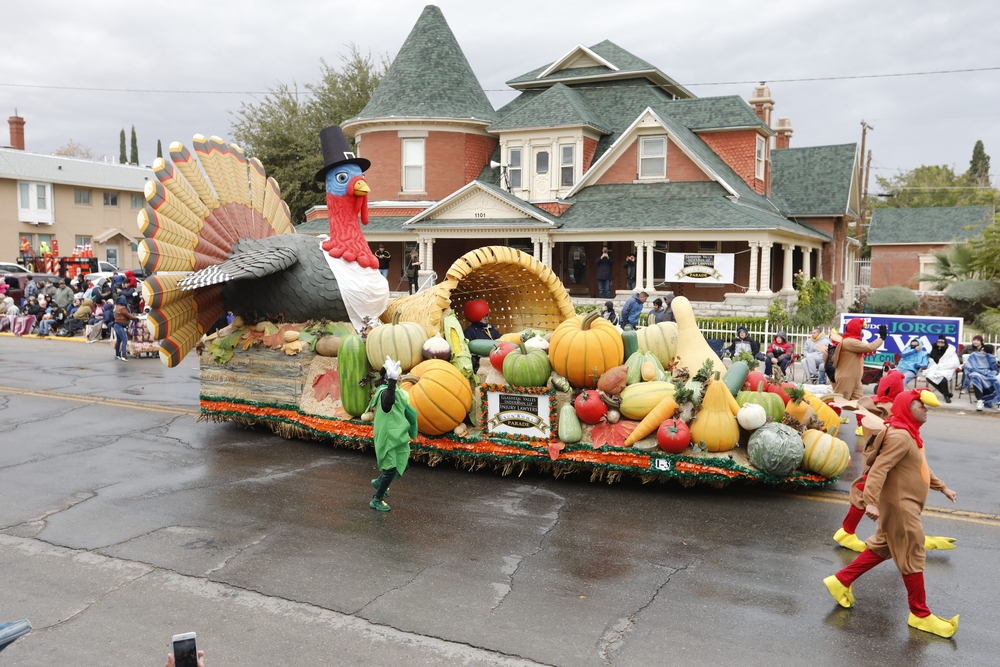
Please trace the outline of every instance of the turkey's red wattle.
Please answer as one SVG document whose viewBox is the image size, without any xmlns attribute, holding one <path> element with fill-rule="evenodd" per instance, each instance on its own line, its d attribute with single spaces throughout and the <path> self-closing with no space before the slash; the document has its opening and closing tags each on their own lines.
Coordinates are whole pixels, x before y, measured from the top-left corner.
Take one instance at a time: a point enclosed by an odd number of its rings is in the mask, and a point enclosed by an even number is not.
<svg viewBox="0 0 1000 667">
<path fill-rule="evenodd" d="M 322 247 L 331 257 L 341 258 L 349 262 L 356 262 L 364 268 L 378 268 L 378 261 L 371 251 L 367 242 L 362 234 L 358 220 L 360 212 L 362 222 L 368 224 L 367 195 L 359 198 L 349 191 L 347 195 L 339 196 L 328 193 L 326 197 L 330 230 L 330 239 L 322 243 Z"/>
</svg>

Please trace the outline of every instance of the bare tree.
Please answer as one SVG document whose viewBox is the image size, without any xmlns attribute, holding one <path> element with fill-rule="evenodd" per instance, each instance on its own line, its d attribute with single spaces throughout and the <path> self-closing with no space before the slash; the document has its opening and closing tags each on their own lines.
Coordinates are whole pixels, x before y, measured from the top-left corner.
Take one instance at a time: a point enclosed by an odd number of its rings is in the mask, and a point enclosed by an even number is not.
<svg viewBox="0 0 1000 667">
<path fill-rule="evenodd" d="M 53 155 L 65 157 L 88 159 L 92 160 L 96 158 L 92 148 L 77 142 L 70 138 L 66 144 L 55 151 Z"/>
</svg>

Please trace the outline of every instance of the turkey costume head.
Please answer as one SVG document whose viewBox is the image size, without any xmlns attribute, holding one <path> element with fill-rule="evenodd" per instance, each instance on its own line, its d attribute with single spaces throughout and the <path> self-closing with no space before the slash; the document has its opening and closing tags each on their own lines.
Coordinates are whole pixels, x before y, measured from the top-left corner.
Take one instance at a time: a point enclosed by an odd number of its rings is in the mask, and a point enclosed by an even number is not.
<svg viewBox="0 0 1000 667">
<path fill-rule="evenodd" d="M 356 157 L 339 126 L 331 126 L 321 130 L 320 137 L 323 152 L 324 166 L 316 175 L 317 180 L 325 183 L 330 232 L 330 238 L 321 245 L 331 257 L 341 258 L 348 262 L 357 262 L 362 268 L 377 268 L 378 263 L 361 232 L 358 220 L 360 215 L 361 223 L 368 225 L 368 195 L 370 191 L 362 173 L 370 167 L 370 160 Z"/>
</svg>

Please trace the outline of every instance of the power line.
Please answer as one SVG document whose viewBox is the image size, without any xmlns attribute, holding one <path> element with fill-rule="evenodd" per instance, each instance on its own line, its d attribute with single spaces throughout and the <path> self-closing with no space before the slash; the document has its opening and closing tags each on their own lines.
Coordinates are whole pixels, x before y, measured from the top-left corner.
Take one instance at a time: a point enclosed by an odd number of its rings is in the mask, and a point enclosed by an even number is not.
<svg viewBox="0 0 1000 667">
<path fill-rule="evenodd" d="M 738 81 L 700 82 L 680 84 L 686 87 L 700 86 L 741 85 L 764 83 L 788 83 L 904 77 L 994 71 L 1000 70 L 1000 66 L 992 67 L 895 73 L 778 79 L 758 79 Z M 0 87 L 9 87 L 52 90 L 91 92 L 158 94 L 239 95 L 270 95 L 278 91 L 244 91 L 142 89 L 64 86 L 0 82 Z M 484 89 L 485 92 L 520 92 L 511 88 L 502 89 Z M 620 88 L 624 86 L 591 86 L 588 88 Z M 646 87 L 648 83 L 641 86 Z"/>
</svg>

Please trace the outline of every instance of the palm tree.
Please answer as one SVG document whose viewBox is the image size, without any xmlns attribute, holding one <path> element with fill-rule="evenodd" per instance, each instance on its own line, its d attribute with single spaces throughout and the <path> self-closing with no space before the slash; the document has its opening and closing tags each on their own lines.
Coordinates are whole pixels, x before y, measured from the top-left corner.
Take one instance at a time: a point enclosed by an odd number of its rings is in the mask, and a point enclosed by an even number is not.
<svg viewBox="0 0 1000 667">
<path fill-rule="evenodd" d="M 935 290 L 941 291 L 947 288 L 951 283 L 967 280 L 977 279 L 977 272 L 973 266 L 974 259 L 972 250 L 968 244 L 956 244 L 947 252 L 934 252 L 935 264 L 933 273 L 918 275 L 917 280 L 921 282 L 931 282 Z"/>
</svg>

